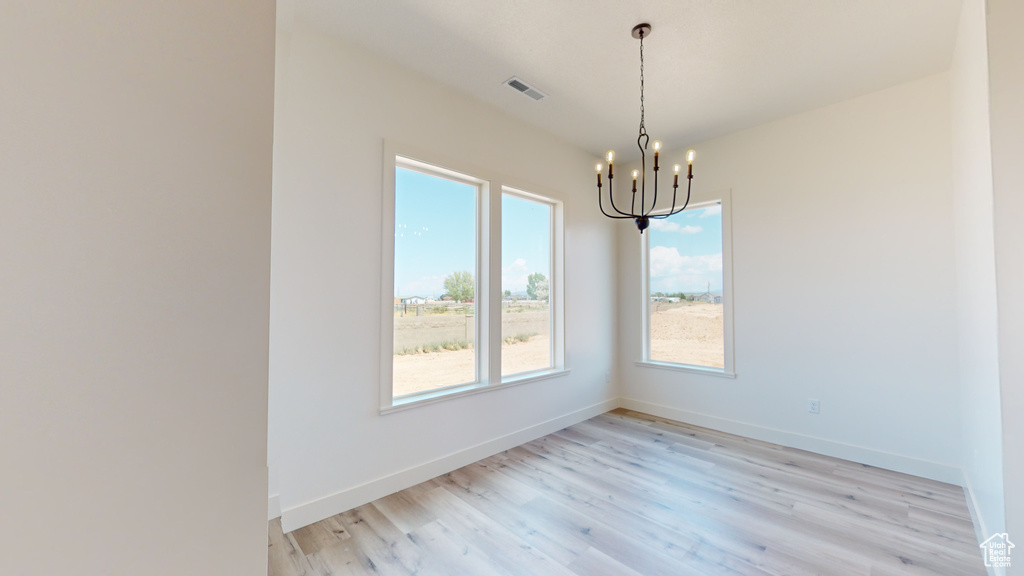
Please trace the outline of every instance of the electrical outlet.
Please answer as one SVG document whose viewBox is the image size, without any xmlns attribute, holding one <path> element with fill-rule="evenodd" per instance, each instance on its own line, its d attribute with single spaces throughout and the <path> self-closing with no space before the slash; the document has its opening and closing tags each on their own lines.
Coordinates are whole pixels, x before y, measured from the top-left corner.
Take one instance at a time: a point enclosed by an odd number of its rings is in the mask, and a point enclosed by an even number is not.
<svg viewBox="0 0 1024 576">
<path fill-rule="evenodd" d="M 808 399 L 807 404 L 807 410 L 809 413 L 818 414 L 820 411 L 820 401 L 817 399 Z"/>
</svg>

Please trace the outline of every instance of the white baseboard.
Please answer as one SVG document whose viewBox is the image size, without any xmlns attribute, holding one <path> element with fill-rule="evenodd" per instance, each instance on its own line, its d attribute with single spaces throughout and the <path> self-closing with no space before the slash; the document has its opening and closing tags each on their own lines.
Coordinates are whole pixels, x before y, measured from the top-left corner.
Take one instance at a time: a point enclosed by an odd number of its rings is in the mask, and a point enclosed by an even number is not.
<svg viewBox="0 0 1024 576">
<path fill-rule="evenodd" d="M 566 415 L 543 422 L 425 463 L 336 493 L 322 498 L 284 510 L 281 515 L 282 529 L 286 533 L 359 506 L 512 448 L 619 407 L 619 398 L 613 398 Z"/>
<path fill-rule="evenodd" d="M 280 498 L 280 494 L 277 494 L 269 496 L 268 501 L 268 521 L 281 517 Z"/>
<path fill-rule="evenodd" d="M 963 482 L 963 474 L 960 468 L 873 449 L 723 418 L 628 398 L 620 398 L 620 406 L 635 411 L 764 441 L 904 473 L 958 485 Z"/>
<path fill-rule="evenodd" d="M 968 508 L 969 510 L 977 541 L 979 545 L 989 538 L 988 537 L 997 531 L 990 531 L 986 526 L 984 519 L 980 514 L 979 508 L 969 479 L 965 471 L 962 471 L 962 485 L 964 489 Z M 1006 576 L 1005 568 L 998 568 L 990 566 L 986 568 L 989 576 Z"/>
</svg>

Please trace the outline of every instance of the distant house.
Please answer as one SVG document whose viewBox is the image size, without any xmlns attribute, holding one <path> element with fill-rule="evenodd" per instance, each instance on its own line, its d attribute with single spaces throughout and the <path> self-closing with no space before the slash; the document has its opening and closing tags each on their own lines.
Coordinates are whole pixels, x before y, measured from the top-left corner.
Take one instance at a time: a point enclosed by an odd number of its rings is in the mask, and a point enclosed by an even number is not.
<svg viewBox="0 0 1024 576">
<path fill-rule="evenodd" d="M 405 305 L 421 305 L 426 303 L 426 299 L 422 297 L 416 296 L 409 296 L 411 297 L 402 298 L 401 303 Z"/>
</svg>

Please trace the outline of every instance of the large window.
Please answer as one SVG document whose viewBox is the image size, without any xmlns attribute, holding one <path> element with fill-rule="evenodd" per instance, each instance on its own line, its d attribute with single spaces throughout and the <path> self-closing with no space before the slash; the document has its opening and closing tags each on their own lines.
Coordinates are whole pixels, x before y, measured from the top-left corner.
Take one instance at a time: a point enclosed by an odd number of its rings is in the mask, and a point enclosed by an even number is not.
<svg viewBox="0 0 1024 576">
<path fill-rule="evenodd" d="M 733 371 L 731 333 L 731 277 L 729 273 L 728 221 L 723 212 L 723 200 L 697 204 L 669 218 L 652 220 L 644 242 L 646 278 L 645 287 L 645 358 L 647 362 L 731 375 Z"/>
<path fill-rule="evenodd" d="M 554 222 L 554 207 L 549 201 L 521 192 L 506 189 L 502 196 L 502 245 L 501 372 L 503 376 L 553 368 L 552 307 L 552 258 Z"/>
<path fill-rule="evenodd" d="M 381 412 L 558 375 L 565 373 L 562 321 L 561 202 L 505 185 L 501 177 L 478 172 L 462 172 L 407 157 L 386 145 L 385 160 L 390 163 L 385 181 L 382 285 L 383 289 L 381 344 Z"/>
<path fill-rule="evenodd" d="M 393 367 L 393 396 L 399 397 L 477 381 L 476 328 L 475 316 L 477 267 L 476 216 L 480 185 L 469 178 L 427 172 L 410 165 L 397 167 L 395 172 Z"/>
</svg>

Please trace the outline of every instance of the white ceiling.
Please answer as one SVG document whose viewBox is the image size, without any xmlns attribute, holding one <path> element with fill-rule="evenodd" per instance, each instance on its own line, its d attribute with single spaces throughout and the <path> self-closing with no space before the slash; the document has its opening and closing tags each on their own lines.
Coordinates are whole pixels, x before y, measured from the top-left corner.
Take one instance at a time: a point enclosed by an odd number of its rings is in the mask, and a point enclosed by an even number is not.
<svg viewBox="0 0 1024 576">
<path fill-rule="evenodd" d="M 639 42 L 629 35 L 634 24 L 648 21 L 654 28 L 645 43 L 646 125 L 650 134 L 671 149 L 860 95 L 949 69 L 961 0 L 349 0 L 294 0 L 294 17 L 326 29 L 354 45 L 404 65 L 544 129 L 596 155 L 614 147 L 622 159 L 632 158 L 639 120 Z M 502 84 L 515 75 L 549 95 L 537 103 Z"/>
</svg>

